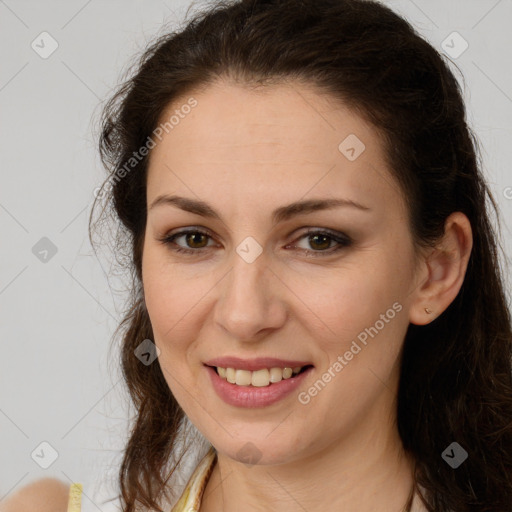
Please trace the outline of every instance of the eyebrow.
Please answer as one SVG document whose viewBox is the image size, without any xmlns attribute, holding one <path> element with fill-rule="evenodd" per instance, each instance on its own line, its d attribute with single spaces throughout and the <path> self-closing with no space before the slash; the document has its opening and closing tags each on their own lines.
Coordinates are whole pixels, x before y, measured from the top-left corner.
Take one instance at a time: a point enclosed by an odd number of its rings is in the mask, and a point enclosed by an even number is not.
<svg viewBox="0 0 512 512">
<path fill-rule="evenodd" d="M 365 211 L 371 211 L 370 208 L 350 199 L 337 198 L 331 199 L 315 199 L 299 201 L 277 208 L 272 213 L 272 219 L 274 224 L 284 221 L 296 216 L 337 207 L 349 207 Z M 201 216 L 218 220 L 222 220 L 219 214 L 206 202 L 174 195 L 159 195 L 152 203 L 149 210 L 161 205 L 170 205 L 175 206 L 185 211 Z"/>
</svg>

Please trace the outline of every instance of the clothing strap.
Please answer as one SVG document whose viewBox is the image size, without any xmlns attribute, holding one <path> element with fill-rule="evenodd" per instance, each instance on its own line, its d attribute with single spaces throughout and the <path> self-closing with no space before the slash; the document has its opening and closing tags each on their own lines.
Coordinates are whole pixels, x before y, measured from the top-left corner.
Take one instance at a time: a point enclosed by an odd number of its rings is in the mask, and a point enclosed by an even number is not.
<svg viewBox="0 0 512 512">
<path fill-rule="evenodd" d="M 83 488 L 83 485 L 79 483 L 72 483 L 70 487 L 68 503 L 67 512 L 81 512 L 81 500 Z"/>
</svg>

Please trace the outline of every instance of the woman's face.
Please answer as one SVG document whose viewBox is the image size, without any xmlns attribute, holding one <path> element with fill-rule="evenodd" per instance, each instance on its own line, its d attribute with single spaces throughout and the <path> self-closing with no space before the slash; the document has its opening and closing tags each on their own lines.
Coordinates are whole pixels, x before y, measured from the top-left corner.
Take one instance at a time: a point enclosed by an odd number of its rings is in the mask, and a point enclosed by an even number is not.
<svg viewBox="0 0 512 512">
<path fill-rule="evenodd" d="M 173 104 L 163 117 L 164 122 L 176 115 L 151 153 L 147 185 L 148 218 L 143 251 L 143 281 L 146 304 L 160 354 L 158 360 L 168 385 L 188 417 L 219 452 L 238 460 L 272 464 L 306 458 L 375 429 L 392 428 L 399 371 L 399 357 L 418 283 L 408 219 L 400 189 L 387 170 L 383 150 L 376 131 L 345 106 L 300 84 L 273 86 L 259 92 L 223 81 Z M 224 379 L 211 366 L 231 367 Z M 288 378 L 289 369 L 301 366 L 308 370 Z"/>
</svg>

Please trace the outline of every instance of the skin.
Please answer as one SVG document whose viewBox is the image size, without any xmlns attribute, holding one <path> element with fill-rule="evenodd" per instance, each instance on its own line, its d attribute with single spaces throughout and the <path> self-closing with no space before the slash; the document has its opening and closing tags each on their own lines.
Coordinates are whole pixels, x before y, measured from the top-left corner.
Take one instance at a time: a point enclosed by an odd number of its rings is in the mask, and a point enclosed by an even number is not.
<svg viewBox="0 0 512 512">
<path fill-rule="evenodd" d="M 409 322 L 424 325 L 442 313 L 456 296 L 462 284 L 472 245 L 471 227 L 465 215 L 456 212 L 447 220 L 445 236 L 436 248 L 415 254 L 402 192 L 385 165 L 385 154 L 377 131 L 345 105 L 304 84 L 288 83 L 257 90 L 221 80 L 192 95 L 199 104 L 166 134 L 151 152 L 147 184 L 148 206 L 162 193 L 208 202 L 222 220 L 207 218 L 165 203 L 149 210 L 143 252 L 143 291 L 165 380 L 188 417 L 218 451 L 218 461 L 205 491 L 200 512 L 270 511 L 297 508 L 312 512 L 330 510 L 401 511 L 412 485 L 412 461 L 403 451 L 396 427 L 395 411 L 401 349 Z M 235 355 L 244 358 L 267 356 L 310 361 L 315 367 L 299 390 L 306 392 L 351 345 L 360 332 L 374 325 L 397 302 L 403 307 L 306 406 L 299 402 L 295 392 L 271 406 L 251 410 L 225 404 L 215 393 L 203 363 L 216 356 Z M 272 225 L 272 210 L 302 199 L 347 198 L 369 207 L 369 212 L 343 206 L 305 214 Z M 177 238 L 174 245 L 196 250 L 197 254 L 178 254 L 158 239 L 190 227 L 208 230 L 212 238 Z M 354 243 L 333 253 L 334 239 L 314 241 L 305 234 L 307 228 L 327 229 L 350 236 Z M 337 148 L 349 134 L 355 134 L 365 145 L 364 153 L 351 162 Z M 250 235 L 264 252 L 249 264 L 235 250 Z M 250 441 L 257 447 L 259 460 L 249 467 L 237 452 Z M 188 96 L 170 104 L 165 119 L 188 100 Z M 305 250 L 324 252 L 330 255 L 306 256 Z"/>
<path fill-rule="evenodd" d="M 68 503 L 69 491 L 69 485 L 55 478 L 44 478 L 30 483 L 7 497 L 4 501 L 0 502 L 0 512 L 32 512 L 35 510 L 42 512 L 66 512 Z"/>
<path fill-rule="evenodd" d="M 256 91 L 220 80 L 193 96 L 199 103 L 151 151 L 147 186 L 148 205 L 160 194 L 174 194 L 210 203 L 222 220 L 208 219 L 166 204 L 149 210 L 144 244 L 143 277 L 145 298 L 160 355 L 158 361 L 169 386 L 189 418 L 218 451 L 218 460 L 204 492 L 200 512 L 268 511 L 295 508 L 311 512 L 331 510 L 401 511 L 412 485 L 412 461 L 403 451 L 396 427 L 395 410 L 401 346 L 409 323 L 425 325 L 443 312 L 455 298 L 462 285 L 472 245 L 471 224 L 461 212 L 454 213 L 446 220 L 445 235 L 434 250 L 414 252 L 402 192 L 388 170 L 377 131 L 344 105 L 307 86 L 291 83 Z M 310 361 L 315 368 L 299 391 L 269 407 L 248 410 L 227 405 L 214 393 L 202 362 L 220 355 L 236 355 L 243 358 L 266 356 Z M 24 487 L 0 503 L 0 512 L 22 512 L 35 509 L 54 512 L 67 510 L 69 485 L 55 479 L 42 479 Z M 305 405 L 298 400 L 298 392 L 308 390 L 349 348 L 359 333 L 374 325 L 396 302 L 403 307 L 322 390 Z M 309 213 L 272 225 L 270 211 L 299 199 L 349 198 L 371 208 L 368 212 L 344 207 Z M 174 242 L 201 252 L 200 256 L 179 255 L 157 240 L 165 235 L 190 226 L 207 228 L 214 238 L 188 240 L 183 236 Z M 304 235 L 306 228 L 328 229 L 349 235 L 354 243 L 328 256 L 305 256 L 304 249 L 321 252 L 337 245 L 333 239 L 313 240 Z M 365 151 L 354 161 L 347 160 L 337 146 L 351 133 L 365 143 Z M 263 253 L 250 264 L 238 255 L 235 248 L 249 235 L 262 246 Z M 259 459 L 252 465 L 245 464 L 238 452 L 249 441 L 257 447 Z M 186 102 L 186 98 L 170 105 L 165 119 Z M 425 510 L 417 502 L 414 511 Z"/>
</svg>

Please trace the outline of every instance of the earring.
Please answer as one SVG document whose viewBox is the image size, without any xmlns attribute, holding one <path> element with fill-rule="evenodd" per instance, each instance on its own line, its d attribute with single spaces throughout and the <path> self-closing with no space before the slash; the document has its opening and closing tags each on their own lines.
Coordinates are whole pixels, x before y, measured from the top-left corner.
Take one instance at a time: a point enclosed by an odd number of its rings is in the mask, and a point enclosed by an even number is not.
<svg viewBox="0 0 512 512">
<path fill-rule="evenodd" d="M 432 312 L 430 309 L 426 308 L 424 308 L 424 309 L 427 314 L 431 314 Z"/>
</svg>

